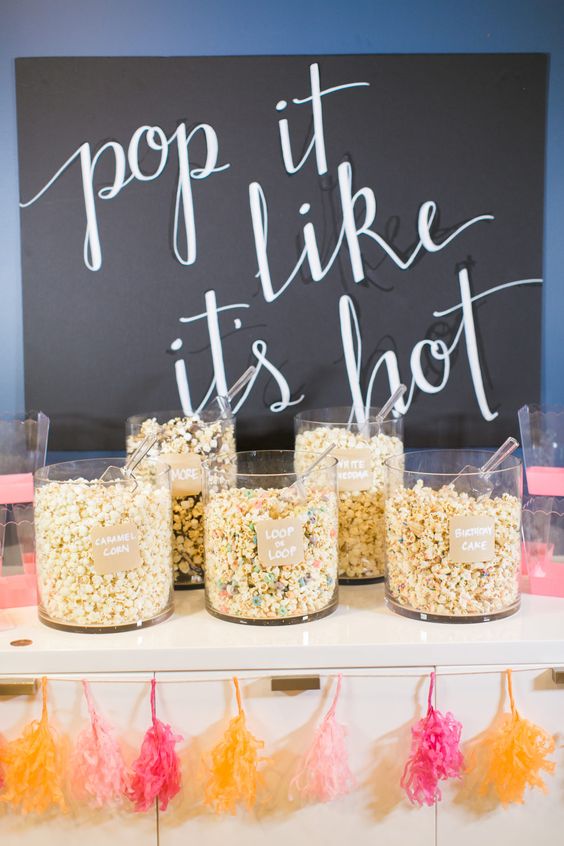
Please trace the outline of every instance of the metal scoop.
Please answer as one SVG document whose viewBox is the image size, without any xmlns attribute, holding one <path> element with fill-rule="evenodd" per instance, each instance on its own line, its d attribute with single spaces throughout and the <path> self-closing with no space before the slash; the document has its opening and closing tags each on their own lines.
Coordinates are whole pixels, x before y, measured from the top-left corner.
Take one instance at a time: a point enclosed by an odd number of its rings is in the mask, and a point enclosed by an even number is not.
<svg viewBox="0 0 564 846">
<path fill-rule="evenodd" d="M 219 395 L 215 398 L 219 406 L 222 417 L 226 419 L 232 416 L 232 401 L 248 383 L 256 372 L 256 366 L 250 366 L 239 378 L 228 391 L 227 395 Z"/>
<path fill-rule="evenodd" d="M 502 445 L 488 460 L 483 466 L 479 468 L 471 465 L 466 465 L 454 479 L 452 483 L 459 493 L 465 493 L 477 497 L 483 496 L 490 497 L 493 490 L 493 485 L 489 479 L 491 472 L 518 448 L 519 444 L 517 440 L 510 436 Z"/>
<path fill-rule="evenodd" d="M 133 471 L 141 462 L 160 438 L 160 429 L 159 432 L 148 435 L 135 450 L 126 463 L 123 468 L 112 465 L 108 466 L 104 472 L 100 477 L 100 481 L 105 482 L 130 481 L 131 480 L 135 481 L 133 475 Z"/>
</svg>

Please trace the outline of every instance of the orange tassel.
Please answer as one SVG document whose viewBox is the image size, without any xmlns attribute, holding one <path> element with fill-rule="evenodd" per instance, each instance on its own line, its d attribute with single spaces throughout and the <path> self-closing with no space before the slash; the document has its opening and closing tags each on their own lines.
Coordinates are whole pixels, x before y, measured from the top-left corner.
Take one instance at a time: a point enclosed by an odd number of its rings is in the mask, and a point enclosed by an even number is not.
<svg viewBox="0 0 564 846">
<path fill-rule="evenodd" d="M 541 727 L 521 717 L 515 706 L 512 684 L 511 670 L 507 670 L 506 675 L 511 708 L 511 713 L 505 712 L 500 718 L 471 749 L 468 761 L 468 770 L 481 795 L 493 794 L 503 805 L 514 803 L 523 804 L 526 786 L 537 787 L 548 793 L 548 789 L 541 776 L 542 771 L 550 773 L 555 770 L 555 763 L 545 759 L 555 751 L 555 739 Z"/>
<path fill-rule="evenodd" d="M 53 806 L 57 806 L 62 812 L 67 813 L 67 807 L 62 790 L 62 784 L 60 754 L 49 724 L 47 705 L 47 678 L 42 678 L 42 713 L 40 721 L 34 720 L 25 727 L 21 736 L 7 745 L 4 751 L 4 766 L 5 788 L 0 797 L 1 801 L 20 809 L 22 813 L 44 813 Z"/>
<path fill-rule="evenodd" d="M 245 713 L 242 707 L 238 679 L 234 678 L 238 709 L 238 715 L 231 720 L 223 738 L 212 751 L 210 774 L 205 790 L 204 803 L 217 814 L 228 813 L 235 814 L 238 803 L 243 803 L 251 811 L 256 801 L 257 790 L 265 782 L 262 774 L 258 772 L 258 764 L 267 759 L 259 758 L 258 751 L 264 747 L 264 742 L 255 738 L 247 729 Z"/>
<path fill-rule="evenodd" d="M 0 735 L 0 792 L 3 788 L 5 783 L 4 772 L 4 761 L 6 744 L 2 735 Z"/>
</svg>

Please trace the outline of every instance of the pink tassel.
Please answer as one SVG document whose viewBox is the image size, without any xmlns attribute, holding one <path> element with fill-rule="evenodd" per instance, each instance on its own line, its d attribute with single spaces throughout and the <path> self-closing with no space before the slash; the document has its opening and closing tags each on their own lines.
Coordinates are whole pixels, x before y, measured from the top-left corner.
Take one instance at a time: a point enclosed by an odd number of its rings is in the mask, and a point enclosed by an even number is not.
<svg viewBox="0 0 564 846">
<path fill-rule="evenodd" d="M 139 812 L 147 811 L 155 800 L 159 800 L 160 811 L 165 811 L 170 801 L 181 789 L 181 775 L 180 762 L 174 745 L 183 740 L 182 736 L 173 734 L 170 726 L 163 723 L 156 717 L 156 682 L 154 678 L 151 682 L 151 701 L 152 725 L 145 734 L 139 756 L 132 766 L 133 774 L 127 792 L 128 796 L 135 806 L 135 810 Z"/>
<path fill-rule="evenodd" d="M 126 767 L 113 727 L 102 718 L 96 711 L 88 682 L 83 680 L 83 688 L 89 711 L 91 724 L 82 730 L 78 736 L 72 762 L 73 786 L 78 798 L 85 800 L 94 807 L 115 806 L 121 801 L 127 786 Z"/>
<path fill-rule="evenodd" d="M 290 785 L 290 795 L 295 791 L 302 800 L 314 802 L 330 802 L 348 793 L 356 783 L 349 767 L 346 740 L 347 730 L 345 726 L 337 722 L 335 716 L 336 708 L 341 690 L 342 678 L 339 674 L 336 692 L 332 705 L 316 730 L 312 745 L 300 764 L 299 768 Z"/>
<path fill-rule="evenodd" d="M 444 715 L 439 711 L 435 710 L 431 703 L 435 684 L 435 673 L 432 671 L 429 689 L 427 714 L 412 729 L 412 737 L 411 752 L 401 779 L 401 785 L 411 802 L 420 806 L 424 804 L 430 806 L 441 799 L 441 792 L 438 786 L 439 781 L 451 778 L 460 778 L 464 767 L 464 760 L 459 746 L 462 726 L 449 711 Z"/>
</svg>

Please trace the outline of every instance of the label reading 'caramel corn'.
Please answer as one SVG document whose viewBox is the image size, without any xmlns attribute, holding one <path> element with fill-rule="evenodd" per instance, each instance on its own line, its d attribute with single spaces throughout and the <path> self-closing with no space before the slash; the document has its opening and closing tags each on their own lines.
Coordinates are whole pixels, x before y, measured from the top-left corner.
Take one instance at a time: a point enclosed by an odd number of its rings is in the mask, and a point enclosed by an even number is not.
<svg viewBox="0 0 564 846">
<path fill-rule="evenodd" d="M 276 566 L 296 565 L 302 562 L 304 558 L 304 532 L 302 522 L 297 518 L 291 518 L 269 519 L 258 521 L 256 527 L 258 557 L 262 567 L 269 568 Z"/>
<path fill-rule="evenodd" d="M 136 569 L 142 564 L 141 559 L 138 538 L 138 530 L 134 523 L 130 522 L 110 526 L 96 527 L 91 530 L 92 556 L 95 570 L 98 575 L 106 575 L 117 572 Z"/>
<path fill-rule="evenodd" d="M 338 459 L 337 473 L 338 479 L 338 487 L 340 491 L 362 491 L 367 490 L 371 487 L 372 479 L 371 465 L 372 461 L 372 456 L 370 448 L 366 447 L 361 447 L 357 448 L 342 448 L 333 450 L 332 454 Z"/>
<path fill-rule="evenodd" d="M 470 563 L 491 561 L 495 556 L 495 519 L 490 516 L 466 515 L 464 516 L 455 516 L 450 519 L 450 538 L 449 559 L 458 563 Z"/>
<path fill-rule="evenodd" d="M 188 454 L 162 454 L 160 459 L 171 468 L 172 494 L 175 497 L 193 496 L 200 493 L 202 488 L 201 459 L 200 455 L 187 453 Z"/>
</svg>

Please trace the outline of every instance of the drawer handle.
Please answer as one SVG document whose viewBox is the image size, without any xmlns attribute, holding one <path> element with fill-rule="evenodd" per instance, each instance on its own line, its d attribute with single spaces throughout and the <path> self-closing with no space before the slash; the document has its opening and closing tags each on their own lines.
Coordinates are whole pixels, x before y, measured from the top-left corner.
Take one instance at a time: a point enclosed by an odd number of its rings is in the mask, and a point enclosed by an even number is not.
<svg viewBox="0 0 564 846">
<path fill-rule="evenodd" d="M 36 694 L 38 687 L 37 679 L 0 678 L 0 697 L 4 696 L 8 697 L 23 696 L 32 696 Z"/>
<path fill-rule="evenodd" d="M 296 693 L 307 690 L 320 690 L 320 676 L 297 676 L 295 677 L 277 677 L 271 679 L 271 691 L 275 692 Z"/>
<path fill-rule="evenodd" d="M 555 685 L 560 685 L 564 684 L 564 667 L 552 667 L 552 680 Z"/>
</svg>

